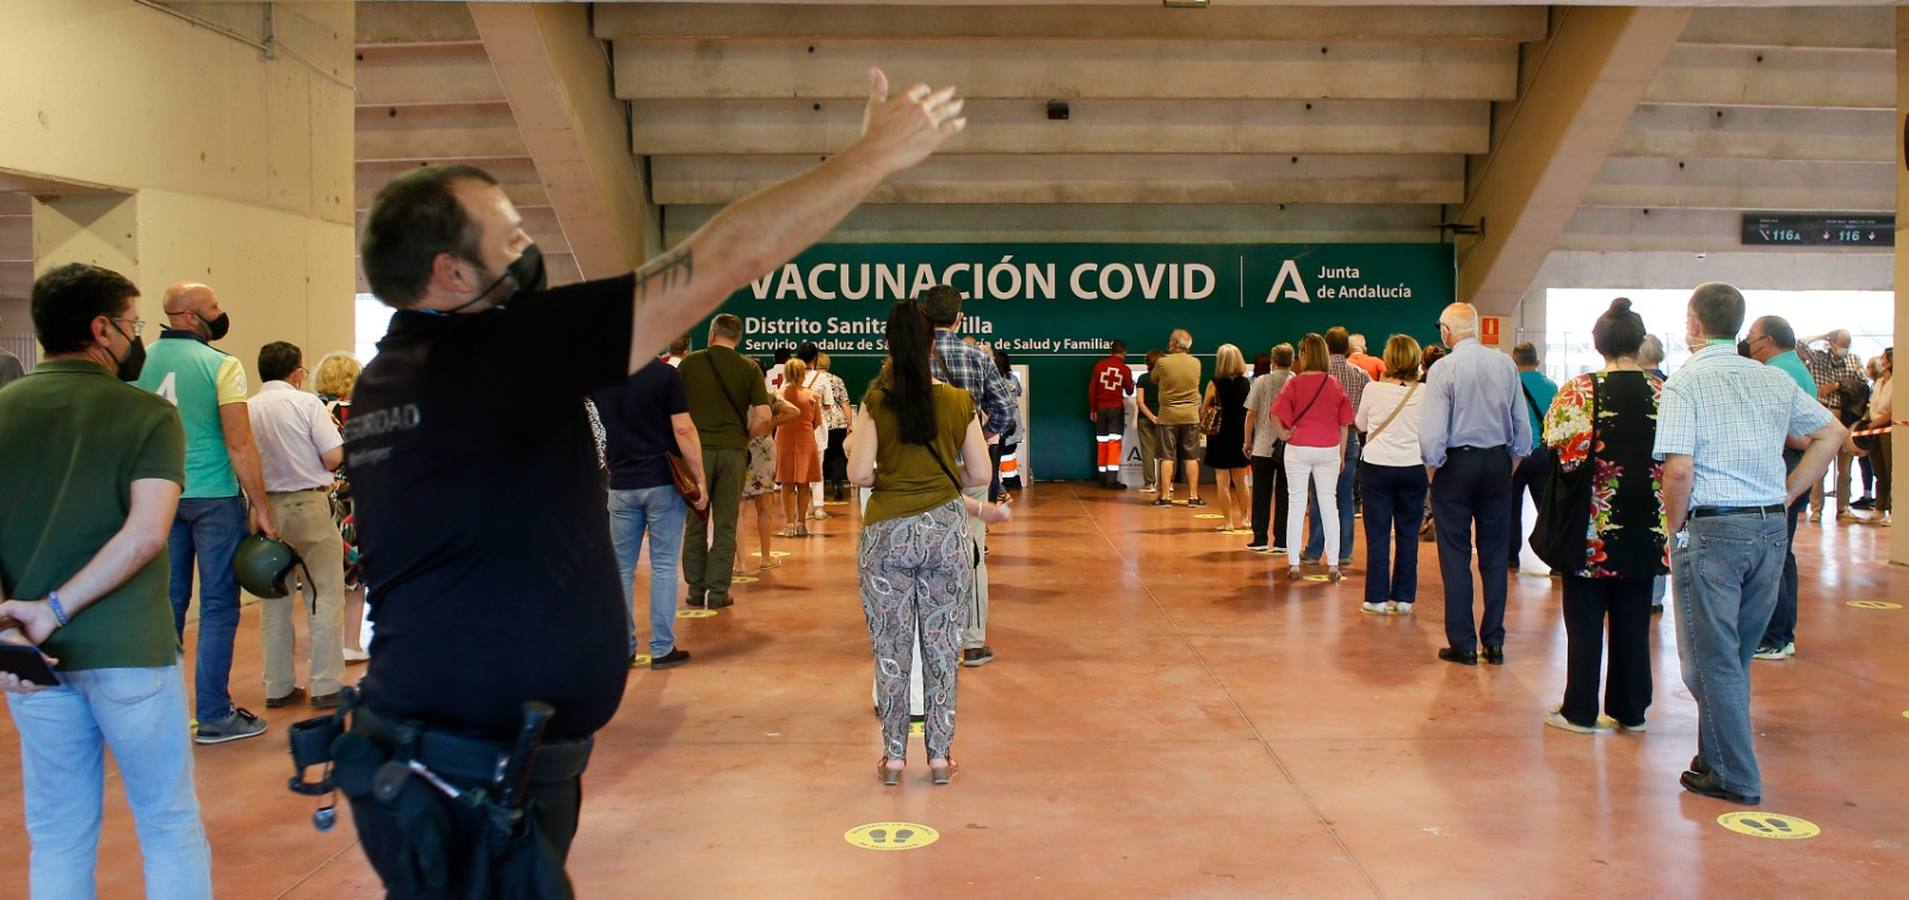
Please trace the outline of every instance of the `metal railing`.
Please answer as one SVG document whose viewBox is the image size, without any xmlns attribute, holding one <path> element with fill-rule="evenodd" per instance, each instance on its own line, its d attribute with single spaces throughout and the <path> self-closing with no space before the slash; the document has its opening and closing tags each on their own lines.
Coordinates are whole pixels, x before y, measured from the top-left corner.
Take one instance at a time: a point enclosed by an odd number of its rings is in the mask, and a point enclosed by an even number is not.
<svg viewBox="0 0 1909 900">
<path fill-rule="evenodd" d="M 0 349 L 4 349 L 19 357 L 26 369 L 30 371 L 37 363 L 39 349 L 36 340 L 30 336 L 0 336 Z"/>
</svg>

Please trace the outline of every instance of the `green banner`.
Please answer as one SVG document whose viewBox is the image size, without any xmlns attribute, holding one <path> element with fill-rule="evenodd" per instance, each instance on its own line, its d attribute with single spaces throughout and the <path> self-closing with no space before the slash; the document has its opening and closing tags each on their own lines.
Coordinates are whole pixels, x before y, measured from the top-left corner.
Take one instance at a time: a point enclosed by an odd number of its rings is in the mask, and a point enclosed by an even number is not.
<svg viewBox="0 0 1909 900">
<path fill-rule="evenodd" d="M 1034 475 L 1042 479 L 1092 477 L 1095 446 L 1086 413 L 1086 379 L 1094 360 L 1105 356 L 1112 339 L 1127 341 L 1130 363 L 1143 363 L 1148 348 L 1164 348 L 1170 330 L 1183 327 L 1193 334 L 1195 353 L 1209 360 L 1221 343 L 1234 343 L 1249 361 L 1275 344 L 1338 325 L 1368 335 L 1375 355 L 1395 331 L 1435 340 L 1437 314 L 1455 295 L 1455 255 L 1448 244 L 1194 245 L 1156 244 L 821 244 L 732 295 L 723 309 L 744 319 L 743 353 L 761 356 L 811 340 L 826 352 L 856 397 L 878 370 L 884 353 L 883 326 L 891 303 L 946 282 L 968 295 L 961 331 L 1028 366 Z"/>
</svg>

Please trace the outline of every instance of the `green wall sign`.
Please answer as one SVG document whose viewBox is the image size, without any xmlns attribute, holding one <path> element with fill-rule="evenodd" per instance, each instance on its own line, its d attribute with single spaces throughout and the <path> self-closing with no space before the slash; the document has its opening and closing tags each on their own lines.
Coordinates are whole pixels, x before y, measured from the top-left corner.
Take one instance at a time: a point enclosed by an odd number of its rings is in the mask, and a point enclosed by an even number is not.
<svg viewBox="0 0 1909 900">
<path fill-rule="evenodd" d="M 968 295 L 962 331 L 1028 365 L 1033 471 L 1040 479 L 1092 477 L 1094 466 L 1092 429 L 1086 414 L 1086 380 L 1092 364 L 1116 338 L 1127 341 L 1130 362 L 1141 363 L 1148 348 L 1164 348 L 1170 330 L 1183 327 L 1194 335 L 1194 352 L 1210 361 L 1220 343 L 1234 343 L 1249 360 L 1273 345 L 1339 324 L 1368 335 L 1376 354 L 1392 332 L 1436 340 L 1436 316 L 1455 296 L 1455 258 L 1451 244 L 1216 245 L 1113 244 L 820 244 L 732 295 L 722 309 L 745 320 L 744 353 L 761 356 L 811 340 L 831 356 L 833 369 L 857 396 L 879 369 L 884 352 L 883 326 L 891 303 L 946 282 Z"/>
</svg>

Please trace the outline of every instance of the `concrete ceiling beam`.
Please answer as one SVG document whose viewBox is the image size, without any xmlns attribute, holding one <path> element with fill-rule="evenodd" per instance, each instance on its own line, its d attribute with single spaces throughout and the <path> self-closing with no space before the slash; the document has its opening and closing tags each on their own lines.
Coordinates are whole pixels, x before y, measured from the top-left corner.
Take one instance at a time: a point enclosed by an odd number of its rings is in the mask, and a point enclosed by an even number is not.
<svg viewBox="0 0 1909 900">
<path fill-rule="evenodd" d="M 866 97 L 868 67 L 881 65 L 898 88 L 916 81 L 955 85 L 972 98 L 1299 99 L 1505 100 L 1516 95 L 1517 46 L 1510 44 L 1371 42 L 1318 43 L 1229 41 L 965 40 L 636 40 L 615 41 L 616 90 L 623 99 L 845 99 Z"/>
<path fill-rule="evenodd" d="M 527 157 L 528 151 L 508 103 L 477 103 L 395 107 L 361 107 L 356 110 L 355 147 L 357 161 L 428 160 L 456 158 Z"/>
<path fill-rule="evenodd" d="M 1644 97 L 1647 102 L 1716 105 L 1881 109 L 1895 109 L 1895 67 L 1892 53 L 1815 49 L 1766 49 L 1680 45 L 1669 55 Z"/>
<path fill-rule="evenodd" d="M 1484 101 L 1441 101 L 1075 100 L 1066 121 L 1049 121 L 1045 101 L 974 99 L 963 109 L 972 126 L 939 151 L 945 154 L 998 153 L 1403 153 L 1484 153 L 1489 147 L 1490 108 Z M 860 133 L 863 103 L 849 100 L 778 100 L 645 100 L 632 103 L 632 148 L 640 155 L 690 155 L 740 153 L 831 153 L 849 145 Z"/>
<path fill-rule="evenodd" d="M 1633 252 L 1679 251 L 1709 253 L 1726 252 L 1795 254 L 1799 247 L 1742 245 L 1742 211 L 1666 208 L 1587 207 L 1579 210 L 1558 242 L 1557 249 L 1571 251 Z M 1812 247 L 1808 251 L 1822 254 L 1877 253 L 1877 248 L 1851 247 Z"/>
<path fill-rule="evenodd" d="M 1635 110 L 1651 79 L 1688 23 L 1689 10 L 1576 7 L 1561 13 L 1547 44 L 1533 50 L 1535 64 L 1522 96 L 1510 107 L 1498 146 L 1475 170 L 1469 193 L 1454 220 L 1468 224 L 1483 223 L 1484 235 L 1461 247 L 1458 294 L 1489 313 L 1508 313 L 1525 294 Z"/>
<path fill-rule="evenodd" d="M 1831 49 L 1894 50 L 1893 32 L 1894 20 L 1893 10 L 1887 6 L 1838 9 L 1833 14 L 1820 8 L 1795 7 L 1781 8 L 1707 8 L 1695 10 L 1680 43 L 1758 48 L 1785 47 Z"/>
<path fill-rule="evenodd" d="M 507 99 L 482 44 L 455 44 L 370 47 L 359 48 L 355 80 L 358 106 L 486 102 L 500 102 Z"/>
<path fill-rule="evenodd" d="M 1893 165 L 1885 163 L 1819 162 L 1757 160 L 1640 158 L 1614 158 L 1607 160 L 1582 202 L 1585 206 L 1672 207 L 1695 209 L 1893 212 L 1895 197 Z"/>
<path fill-rule="evenodd" d="M 478 42 L 480 38 L 465 4 L 450 2 L 356 2 L 355 41 L 359 47 L 382 45 L 405 45 L 464 42 Z"/>
<path fill-rule="evenodd" d="M 1051 204 L 1043 205 L 906 205 L 862 205 L 823 240 L 837 243 L 1012 242 L 1124 242 L 1195 243 L 1255 242 L 1274 243 L 1347 242 L 1391 243 L 1437 241 L 1440 210 L 1436 205 L 1371 206 L 1278 204 L 1194 205 Z M 666 240 L 673 245 L 707 222 L 722 207 L 711 204 L 665 208 Z"/>
<path fill-rule="evenodd" d="M 1641 104 L 1611 153 L 1615 157 L 1727 158 L 1781 160 L 1892 162 L 1895 157 L 1892 113 L 1883 110 L 1809 109 L 1778 107 L 1717 107 Z"/>
<path fill-rule="evenodd" d="M 590 31 L 590 8 L 574 4 L 479 4 L 469 7 L 542 182 L 584 277 L 597 278 L 629 271 L 660 250 L 660 229 L 643 175 L 629 149 L 625 107 L 611 92 L 608 52 Z"/>
<path fill-rule="evenodd" d="M 1891 254 L 1715 252 L 1700 258 L 1694 253 L 1678 251 L 1559 251 L 1551 253 L 1539 272 L 1534 287 L 1685 290 L 1709 281 L 1725 281 L 1747 290 L 1844 290 L 1887 291 L 1893 288 L 1894 262 Z"/>
<path fill-rule="evenodd" d="M 1036 38 L 1187 40 L 1282 40 L 1537 41 L 1546 36 L 1547 16 L 1543 6 L 1491 6 L 1400 8 L 1375 16 L 1369 10 L 1325 7 L 1256 8 L 1242 5 L 1219 6 L 1195 12 L 1152 6 L 1113 9 L 1100 6 L 961 6 L 896 8 L 866 5 L 607 3 L 596 6 L 595 29 L 600 39 L 651 38 L 911 38 L 931 35 L 940 38 Z"/>
<path fill-rule="evenodd" d="M 1463 158 L 1455 156 L 1085 156 L 1060 154 L 1036 156 L 938 156 L 876 188 L 867 203 L 1344 203 L 1349 204 L 1454 203 L 1463 197 Z M 813 166 L 815 156 L 712 156 L 708 157 L 657 157 L 652 159 L 655 199 L 662 204 L 725 204 Z"/>
</svg>

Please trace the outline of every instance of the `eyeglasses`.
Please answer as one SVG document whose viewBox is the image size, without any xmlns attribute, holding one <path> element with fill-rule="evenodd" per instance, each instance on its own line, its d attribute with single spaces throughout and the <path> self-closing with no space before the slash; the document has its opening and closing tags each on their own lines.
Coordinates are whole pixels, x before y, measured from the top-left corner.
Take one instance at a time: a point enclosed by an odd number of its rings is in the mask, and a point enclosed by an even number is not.
<svg viewBox="0 0 1909 900">
<path fill-rule="evenodd" d="M 133 334 L 138 335 L 143 334 L 147 324 L 143 319 L 136 318 L 129 320 L 123 318 L 109 317 L 109 321 L 117 323 L 129 321 L 133 322 Z"/>
</svg>

